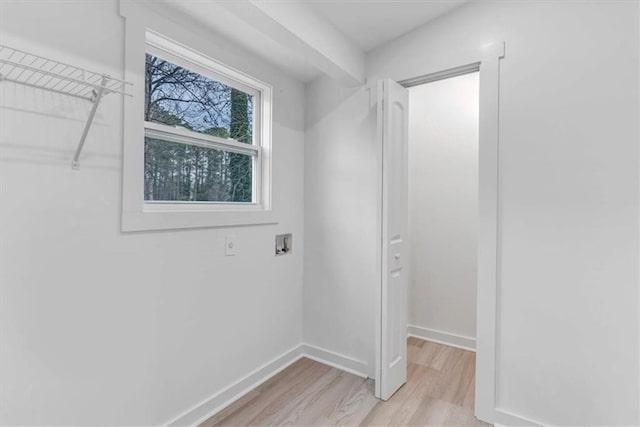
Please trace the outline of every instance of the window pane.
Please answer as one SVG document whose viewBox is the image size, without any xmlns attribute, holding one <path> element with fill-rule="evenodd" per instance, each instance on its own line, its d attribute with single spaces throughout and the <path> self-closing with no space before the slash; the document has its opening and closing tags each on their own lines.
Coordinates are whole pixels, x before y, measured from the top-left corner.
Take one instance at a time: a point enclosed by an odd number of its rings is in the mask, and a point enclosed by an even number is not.
<svg viewBox="0 0 640 427">
<path fill-rule="evenodd" d="M 208 148 L 171 142 L 145 137 L 145 173 L 144 192 L 146 201 L 184 201 L 188 202 L 201 201 L 252 203 L 252 179 L 253 159 L 250 155 L 234 153 Z"/>
<path fill-rule="evenodd" d="M 196 132 L 227 138 L 231 138 L 244 143 L 253 144 L 253 113 L 254 97 L 244 92 L 150 54 L 146 54 L 145 120 L 175 126 L 180 126 Z"/>
</svg>

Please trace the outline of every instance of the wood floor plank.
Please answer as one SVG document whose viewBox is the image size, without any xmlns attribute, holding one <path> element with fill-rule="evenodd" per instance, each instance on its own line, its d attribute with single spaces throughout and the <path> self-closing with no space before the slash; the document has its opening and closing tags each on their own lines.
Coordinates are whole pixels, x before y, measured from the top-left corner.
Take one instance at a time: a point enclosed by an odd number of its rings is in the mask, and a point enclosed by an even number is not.
<svg viewBox="0 0 640 427">
<path fill-rule="evenodd" d="M 407 345 L 411 345 L 416 346 L 420 348 L 422 348 L 425 342 L 425 341 L 415 337 L 408 337 L 407 341 Z"/>
<path fill-rule="evenodd" d="M 462 407 L 470 384 L 472 382 L 475 375 L 475 358 L 471 352 L 464 352 L 459 359 L 458 357 L 457 365 L 453 369 L 450 379 L 446 384 L 442 399 L 448 402 Z"/>
<path fill-rule="evenodd" d="M 421 364 L 415 361 L 418 361 L 422 357 L 423 347 L 412 345 L 408 345 L 407 348 L 407 360 L 416 363 Z"/>
<path fill-rule="evenodd" d="M 438 345 L 434 343 L 429 342 L 425 342 L 418 352 L 408 353 L 408 362 L 412 362 L 418 364 L 426 366 L 430 365 L 431 361 L 438 350 Z"/>
<path fill-rule="evenodd" d="M 417 381 L 408 380 L 406 384 L 401 387 L 388 401 L 377 404 L 362 422 L 361 425 L 391 425 L 394 418 L 402 417 L 401 411 L 410 409 L 403 408 L 408 399 L 414 392 L 418 384 Z M 425 370 L 430 368 L 409 362 L 407 368 L 407 378 L 409 379 L 422 377 Z"/>
<path fill-rule="evenodd" d="M 473 410 L 475 406 L 475 374 L 467 390 L 462 406 L 473 411 Z"/>
<path fill-rule="evenodd" d="M 363 385 L 356 386 L 341 400 L 332 408 L 328 410 L 325 415 L 327 423 L 324 425 L 349 426 L 359 425 L 373 408 L 379 401 L 374 395 L 374 382 L 370 379 L 365 379 Z"/>
<path fill-rule="evenodd" d="M 312 425 L 322 414 L 324 408 L 320 407 L 324 403 L 323 399 L 334 397 L 342 391 L 343 381 L 344 375 L 350 375 L 333 367 L 330 371 L 301 393 L 287 405 L 281 409 L 279 416 L 275 417 L 268 425 L 290 425 L 294 426 L 301 425 Z"/>
<path fill-rule="evenodd" d="M 287 368 L 203 423 L 200 427 L 227 426 L 337 426 L 400 426 L 404 425 L 439 426 L 490 426 L 474 418 L 475 388 L 475 353 L 410 337 L 407 341 L 407 383 L 402 387 L 386 402 L 374 398 L 374 382 L 304 358 Z"/>
<path fill-rule="evenodd" d="M 413 390 L 401 403 L 391 418 L 389 425 L 399 426 L 403 425 L 407 425 L 409 421 L 419 408 L 425 396 L 427 395 L 429 384 L 424 382 L 418 382 Z"/>
<path fill-rule="evenodd" d="M 258 388 L 261 394 L 261 398 L 253 400 L 240 409 L 236 411 L 214 424 L 222 426 L 236 426 L 257 425 L 255 419 L 264 419 L 271 415 L 277 414 L 281 406 L 290 401 L 302 390 L 332 368 L 307 359 L 296 366 L 294 372 L 287 372 L 289 368 L 282 372 L 276 380 L 264 384 Z"/>
<path fill-rule="evenodd" d="M 210 427 L 215 425 L 226 418 L 231 415 L 235 412 L 240 410 L 249 403 L 256 399 L 261 393 L 256 389 L 254 389 L 237 400 L 216 414 L 212 417 L 208 419 L 199 426 L 204 427 Z"/>
<path fill-rule="evenodd" d="M 442 426 L 449 415 L 448 413 L 450 404 L 443 401 L 426 396 L 423 400 L 417 411 L 413 415 L 406 425 L 412 426 L 416 425 L 427 426 Z"/>
<path fill-rule="evenodd" d="M 267 391 L 279 383 L 285 382 L 290 378 L 308 369 L 311 365 L 312 361 L 308 359 L 300 359 L 287 368 L 266 381 L 244 396 L 231 404 L 201 424 L 201 427 L 209 427 L 219 425 L 227 418 L 242 410 L 258 396 L 260 396 L 262 392 Z"/>
<path fill-rule="evenodd" d="M 458 362 L 458 360 L 463 356 L 463 351 L 455 348 L 442 345 L 439 345 L 439 350 L 431 362 L 429 367 L 449 373 L 454 369 Z"/>
<path fill-rule="evenodd" d="M 320 364 L 316 362 L 313 366 L 313 372 L 301 374 L 288 384 L 285 391 L 261 410 L 250 420 L 249 425 L 263 426 L 268 425 L 283 425 L 280 420 L 286 419 L 290 412 L 298 407 L 304 407 L 305 400 L 310 395 L 322 389 L 327 383 L 331 382 L 337 373 L 337 369 Z"/>
<path fill-rule="evenodd" d="M 297 425 L 301 426 L 316 425 L 326 425 L 327 421 L 327 412 L 344 396 L 349 392 L 354 384 L 362 388 L 364 380 L 360 378 L 342 371 L 336 370 L 337 375 L 333 381 L 332 381 L 323 388 L 317 388 L 312 394 L 308 396 L 306 403 L 298 405 L 290 413 L 284 422 L 278 424 L 280 425 Z"/>
</svg>

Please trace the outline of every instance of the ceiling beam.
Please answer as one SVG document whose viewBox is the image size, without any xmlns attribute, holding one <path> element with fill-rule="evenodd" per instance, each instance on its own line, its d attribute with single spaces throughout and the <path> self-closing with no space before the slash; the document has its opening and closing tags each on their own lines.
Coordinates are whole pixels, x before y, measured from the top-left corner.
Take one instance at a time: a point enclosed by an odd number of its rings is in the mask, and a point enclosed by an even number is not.
<svg viewBox="0 0 640 427">
<path fill-rule="evenodd" d="M 238 17 L 265 36 L 272 39 L 309 63 L 326 75 L 342 81 L 349 86 L 364 84 L 364 53 L 351 41 L 325 19 L 306 6 L 295 2 L 271 2 L 255 0 L 237 0 L 235 1 L 221 1 L 217 4 Z"/>
</svg>

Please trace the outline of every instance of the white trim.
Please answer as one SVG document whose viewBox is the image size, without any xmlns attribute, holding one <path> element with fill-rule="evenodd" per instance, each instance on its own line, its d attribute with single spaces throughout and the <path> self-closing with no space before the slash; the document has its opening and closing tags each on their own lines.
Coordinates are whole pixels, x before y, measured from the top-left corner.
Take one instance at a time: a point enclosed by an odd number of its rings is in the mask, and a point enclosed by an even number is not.
<svg viewBox="0 0 640 427">
<path fill-rule="evenodd" d="M 368 367 L 367 363 L 356 359 L 314 346 L 303 343 L 292 348 L 286 352 L 256 369 L 244 377 L 180 414 L 162 425 L 169 426 L 196 426 L 207 420 L 263 383 L 302 358 L 306 358 L 364 378 L 368 378 L 367 371 Z"/>
<path fill-rule="evenodd" d="M 507 427 L 507 426 L 520 427 L 541 427 L 546 426 L 545 424 L 529 419 L 525 417 L 508 411 L 500 408 L 495 408 L 495 418 L 496 422 L 493 424 L 498 427 L 499 425 Z"/>
<path fill-rule="evenodd" d="M 478 239 L 477 311 L 476 344 L 477 353 L 476 366 L 476 394 L 475 415 L 478 419 L 491 423 L 495 422 L 497 397 L 496 382 L 496 365 L 498 325 L 499 253 L 500 230 L 498 225 L 499 204 L 499 61 L 505 57 L 505 42 L 483 44 L 478 49 L 455 52 L 451 58 L 436 64 L 427 66 L 421 69 L 405 71 L 403 75 L 394 76 L 396 81 L 407 80 L 442 72 L 446 70 L 456 70 L 465 65 L 479 63 L 480 98 L 479 141 L 479 206 Z M 378 245 L 377 254 L 377 270 L 380 275 L 375 295 L 375 319 L 376 337 L 375 366 L 378 373 L 381 355 L 378 349 L 381 341 L 382 274 L 381 235 L 382 184 L 381 179 L 382 162 L 378 157 L 377 164 L 378 171 L 377 194 L 378 200 L 376 229 Z M 375 79 L 389 76 L 369 76 L 370 87 Z M 379 381 L 375 382 L 376 395 L 379 395 Z M 380 132 L 380 124 L 381 118 L 379 113 L 378 118 L 378 132 Z"/>
<path fill-rule="evenodd" d="M 417 338 L 461 349 L 476 352 L 476 342 L 475 338 L 471 337 L 447 332 L 423 327 L 412 325 L 408 325 L 408 336 Z"/>
<path fill-rule="evenodd" d="M 434 73 L 425 76 L 421 76 L 414 78 L 404 80 L 397 82 L 406 88 L 412 87 L 455 77 L 477 72 L 479 71 L 479 63 L 474 63 Z"/>
<path fill-rule="evenodd" d="M 257 156 L 260 150 L 260 146 L 242 143 L 235 140 L 203 134 L 179 127 L 174 127 L 159 123 L 149 122 L 144 123 L 146 137 L 192 146 L 197 146 L 205 148 L 236 153 L 253 156 Z"/>
<path fill-rule="evenodd" d="M 347 356 L 327 350 L 308 344 L 303 344 L 303 356 L 323 364 L 336 368 L 363 378 L 368 378 L 368 364 L 363 361 Z"/>
<path fill-rule="evenodd" d="M 637 302 L 638 342 L 638 361 L 639 365 L 638 374 L 638 388 L 637 421 L 638 425 L 640 425 L 640 252 L 638 255 L 638 283 Z M 638 98 L 638 119 L 637 123 L 638 127 L 638 139 L 640 140 L 640 95 Z M 640 42 L 638 45 L 638 69 L 640 69 Z M 640 2 L 638 5 L 637 18 L 637 22 L 640 23 Z M 640 173 L 638 173 L 636 179 L 638 180 L 639 188 L 640 189 Z M 638 84 L 640 89 L 640 73 L 638 73 Z M 640 192 L 639 190 L 638 198 L 639 196 L 639 211 L 640 209 Z M 638 150 L 639 157 L 638 160 L 640 163 L 640 150 Z M 640 233 L 636 237 L 640 240 Z M 640 145 L 640 141 L 637 143 Z M 639 223 L 640 221 L 640 215 L 639 217 Z M 640 232 L 640 226 L 638 231 Z"/>
<path fill-rule="evenodd" d="M 476 348 L 476 393 L 475 416 L 482 420 L 493 424 L 495 417 L 495 409 L 498 401 L 496 372 L 498 348 L 498 302 L 500 247 L 499 213 L 500 209 L 499 154 L 499 62 L 504 56 L 504 44 L 485 47 L 479 73 L 480 100 L 479 137 L 479 178 L 477 299 Z"/>
<path fill-rule="evenodd" d="M 144 212 L 165 212 L 169 211 L 188 212 L 200 211 L 201 212 L 209 212 L 213 210 L 219 211 L 248 212 L 259 212 L 264 210 L 262 205 L 254 203 L 230 202 L 220 202 L 198 201 L 189 202 L 188 204 L 178 201 L 164 201 L 146 200 L 144 203 Z"/>
<path fill-rule="evenodd" d="M 378 146 L 382 140 L 383 124 L 383 112 L 380 106 L 383 101 L 383 84 L 381 79 L 376 80 L 372 80 L 370 86 L 376 89 L 370 94 L 374 96 L 377 104 L 376 113 L 376 167 L 377 171 L 376 180 L 376 264 L 376 269 L 379 276 L 376 286 L 374 287 L 375 335 L 374 357 L 375 363 L 374 393 L 376 398 L 380 398 L 382 394 L 382 380 L 380 377 L 382 366 L 382 341 L 383 334 L 382 319 L 382 308 L 383 300 L 382 295 L 384 275 L 383 266 L 383 253 L 382 249 L 384 244 L 382 231 L 383 227 L 383 217 L 384 201 L 383 194 L 384 190 L 383 173 L 383 164 L 382 149 Z"/>
</svg>

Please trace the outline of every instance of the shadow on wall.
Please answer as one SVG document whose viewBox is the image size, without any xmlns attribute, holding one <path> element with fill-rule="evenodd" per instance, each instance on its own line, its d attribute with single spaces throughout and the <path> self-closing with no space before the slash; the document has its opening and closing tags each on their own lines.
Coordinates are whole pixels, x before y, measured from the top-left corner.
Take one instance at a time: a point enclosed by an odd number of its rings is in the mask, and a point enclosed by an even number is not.
<svg viewBox="0 0 640 427">
<path fill-rule="evenodd" d="M 18 48 L 36 53 L 50 52 L 49 57 L 67 63 L 89 68 L 93 71 L 100 71 L 120 78 L 123 73 L 123 62 L 122 47 L 124 43 L 124 19 L 120 18 L 118 0 L 95 2 L 63 2 L 57 1 L 37 2 L 38 13 L 33 13 L 32 7 L 20 7 L 19 2 L 0 2 L 0 28 L 2 28 L 2 43 Z M 119 25 L 110 25 L 108 31 L 94 37 L 96 20 L 103 20 L 105 16 L 118 16 Z M 73 28 L 69 29 L 69 22 L 73 22 Z M 19 34 L 19 40 L 12 37 Z M 73 3 L 66 6 L 60 3 Z M 68 31 L 59 30 L 66 27 Z M 92 35 L 84 38 L 83 35 Z"/>
<path fill-rule="evenodd" d="M 306 92 L 307 100 L 306 118 L 305 122 L 307 131 L 311 129 L 328 115 L 343 110 L 342 106 L 351 98 L 363 90 L 367 90 L 365 86 L 349 87 L 345 86 L 326 76 L 322 76 L 315 81 L 307 85 Z M 310 98 L 314 101 L 309 102 Z"/>
<path fill-rule="evenodd" d="M 304 336 L 307 343 L 362 362 L 361 371 L 373 377 L 375 332 L 374 297 L 378 280 L 376 273 L 377 152 L 376 123 L 376 108 L 369 108 L 369 95 L 365 86 L 350 88 L 323 76 L 306 87 L 307 129 L 305 136 L 305 193 Z"/>
<path fill-rule="evenodd" d="M 0 100 L 0 116 L 4 125 L 0 131 L 0 160 L 7 162 L 20 162 L 69 167 L 92 106 L 91 102 L 11 82 L 2 82 L 2 96 Z M 119 169 L 121 140 L 116 133 L 119 127 L 119 119 L 116 114 L 120 107 L 121 100 L 119 95 L 113 95 L 102 100 L 88 135 L 86 147 L 82 154 L 83 160 L 88 161 L 92 168 L 109 169 Z M 105 141 L 114 147 L 100 147 L 99 141 Z"/>
</svg>

